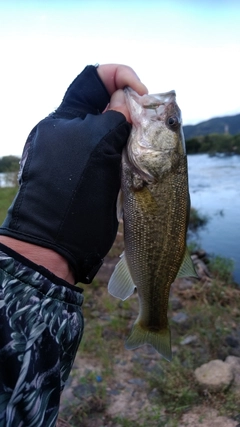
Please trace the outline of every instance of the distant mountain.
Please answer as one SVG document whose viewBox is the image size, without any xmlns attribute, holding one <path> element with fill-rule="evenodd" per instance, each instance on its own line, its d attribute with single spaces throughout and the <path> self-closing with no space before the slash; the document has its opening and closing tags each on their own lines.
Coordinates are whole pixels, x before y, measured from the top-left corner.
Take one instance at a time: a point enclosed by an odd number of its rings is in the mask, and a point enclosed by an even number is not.
<svg viewBox="0 0 240 427">
<path fill-rule="evenodd" d="M 236 114 L 238 115 L 213 118 L 195 125 L 189 125 L 183 126 L 184 135 L 186 140 L 190 139 L 197 136 L 206 135 L 214 133 L 222 134 L 224 133 L 228 133 L 232 135 L 240 134 L 240 114 Z"/>
</svg>

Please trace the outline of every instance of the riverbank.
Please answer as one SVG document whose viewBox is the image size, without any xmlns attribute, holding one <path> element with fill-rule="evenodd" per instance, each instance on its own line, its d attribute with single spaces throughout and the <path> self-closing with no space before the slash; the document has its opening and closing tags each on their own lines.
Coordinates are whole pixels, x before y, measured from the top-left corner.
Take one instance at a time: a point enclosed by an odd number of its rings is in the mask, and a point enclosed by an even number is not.
<svg viewBox="0 0 240 427">
<path fill-rule="evenodd" d="M 138 302 L 136 294 L 123 302 L 111 297 L 107 291 L 107 283 L 120 254 L 123 250 L 123 236 L 120 228 L 116 240 L 94 282 L 90 285 L 84 285 L 85 302 L 83 308 L 85 323 L 85 332 L 70 376 L 62 396 L 60 416 L 63 420 L 61 426 L 82 427 L 194 427 L 236 427 L 240 422 L 240 367 L 240 326 L 240 289 L 234 284 L 221 261 L 209 266 L 207 257 L 204 251 L 197 251 L 192 255 L 201 280 L 184 279 L 175 281 L 171 290 L 168 315 L 172 334 L 173 359 L 171 363 L 164 360 L 148 345 L 133 351 L 124 350 L 124 342 L 138 313 Z M 213 391 L 209 385 L 204 388 L 197 382 L 195 372 L 199 367 L 216 359 L 226 363 L 229 357 L 235 358 L 235 370 L 231 380 L 227 387 Z M 16 192 L 14 188 L 0 189 L 0 220 L 2 221 Z M 222 367 L 218 376 L 221 382 Z"/>
<path fill-rule="evenodd" d="M 153 426 L 160 427 L 211 427 L 236 427 L 240 422 L 240 291 L 231 281 L 227 284 L 219 278 L 215 278 L 206 264 L 204 252 L 194 254 L 193 259 L 201 280 L 179 279 L 172 284 L 168 313 L 172 336 L 173 361 L 170 363 L 161 358 L 157 352 L 148 345 L 132 351 L 125 350 L 124 342 L 138 313 L 138 302 L 136 294 L 123 302 L 108 295 L 107 282 L 123 248 L 122 234 L 120 231 L 114 245 L 92 285 L 84 285 L 85 302 L 83 309 L 85 321 L 85 331 L 70 378 L 62 397 L 60 417 L 72 427 L 149 427 Z M 213 360 L 226 361 L 230 355 L 239 366 L 234 374 L 234 378 L 227 387 L 214 391 L 209 385 L 204 388 L 198 383 L 195 373 L 197 368 Z M 221 369 L 218 373 L 221 383 Z"/>
</svg>

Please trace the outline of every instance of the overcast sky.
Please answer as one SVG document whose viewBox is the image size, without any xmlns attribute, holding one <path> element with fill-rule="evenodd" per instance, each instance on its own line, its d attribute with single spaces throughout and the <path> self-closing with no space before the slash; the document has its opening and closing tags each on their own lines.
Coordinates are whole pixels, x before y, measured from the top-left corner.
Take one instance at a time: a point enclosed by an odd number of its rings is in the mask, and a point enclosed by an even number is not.
<svg viewBox="0 0 240 427">
<path fill-rule="evenodd" d="M 0 47 L 1 57 L 0 80 L 0 111 L 1 115 L 0 134 L 0 156 L 11 154 L 20 155 L 28 134 L 35 124 L 58 106 L 68 86 L 75 77 L 87 64 L 106 63 L 124 63 L 134 68 L 151 93 L 164 92 L 174 89 L 177 94 L 177 100 L 182 112 L 184 124 L 194 124 L 213 117 L 240 113 L 240 2 L 236 0 L 175 0 L 143 0 L 94 0 L 38 0 L 0 0 Z"/>
</svg>

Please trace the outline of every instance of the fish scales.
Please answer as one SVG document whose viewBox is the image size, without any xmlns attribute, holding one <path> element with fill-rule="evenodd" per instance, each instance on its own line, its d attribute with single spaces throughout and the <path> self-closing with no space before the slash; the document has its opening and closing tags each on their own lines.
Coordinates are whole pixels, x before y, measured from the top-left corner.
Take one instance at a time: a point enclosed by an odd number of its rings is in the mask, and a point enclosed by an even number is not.
<svg viewBox="0 0 240 427">
<path fill-rule="evenodd" d="M 166 314 L 170 287 L 176 276 L 185 253 L 185 239 L 187 214 L 184 200 L 188 198 L 186 177 L 181 181 L 178 176 L 185 176 L 183 172 L 187 163 L 183 160 L 169 180 L 168 175 L 156 184 L 137 192 L 131 191 L 131 181 L 126 178 L 126 164 L 123 171 L 123 191 L 129 194 L 124 203 L 124 219 L 125 251 L 134 283 L 138 283 L 137 288 L 141 302 L 151 299 L 152 303 L 148 310 L 142 308 L 141 315 L 145 326 L 154 327 L 167 326 L 167 319 Z M 174 240 L 174 246 L 169 246 L 169 239 Z M 168 196 L 171 188 L 171 197 Z M 144 293 L 149 294 L 147 299 Z M 169 259 L 171 259 L 171 264 L 169 267 Z M 146 283 L 150 284 L 146 288 Z"/>
<path fill-rule="evenodd" d="M 125 251 L 109 282 L 109 293 L 124 300 L 131 295 L 136 286 L 139 300 L 139 314 L 133 326 L 130 336 L 126 342 L 126 347 L 130 349 L 138 347 L 144 344 L 150 344 L 167 359 L 171 360 L 171 353 L 170 330 L 168 324 L 167 314 L 170 286 L 177 276 L 191 275 L 196 276 L 192 263 L 186 248 L 186 235 L 188 222 L 190 203 L 188 188 L 187 160 L 181 122 L 181 113 L 175 101 L 175 92 L 169 92 L 165 94 L 139 96 L 129 88 L 126 93 L 133 124 L 133 128 L 126 148 L 123 153 L 122 164 L 122 194 L 119 200 L 118 210 L 123 212 Z"/>
</svg>

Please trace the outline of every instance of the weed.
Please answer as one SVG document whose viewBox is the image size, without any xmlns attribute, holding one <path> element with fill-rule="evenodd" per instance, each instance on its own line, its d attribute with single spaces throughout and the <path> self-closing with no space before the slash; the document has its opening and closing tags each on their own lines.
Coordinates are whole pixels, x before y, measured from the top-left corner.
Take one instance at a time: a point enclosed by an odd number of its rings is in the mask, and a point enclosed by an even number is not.
<svg viewBox="0 0 240 427">
<path fill-rule="evenodd" d="M 192 370 L 184 367 L 179 357 L 180 356 L 175 356 L 171 364 L 162 362 L 163 373 L 158 375 L 154 374 L 149 376 L 149 382 L 152 388 L 156 389 L 159 393 L 159 397 L 163 405 L 165 405 L 167 412 L 178 414 L 180 414 L 191 407 L 199 396 L 194 385 L 194 380 Z"/>
<path fill-rule="evenodd" d="M 83 397 L 81 398 L 82 402 L 71 410 L 71 414 L 67 415 L 65 413 L 65 417 L 72 427 L 77 427 L 87 425 L 86 423 L 85 423 L 87 419 L 93 419 L 93 420 L 100 417 L 98 416 L 103 413 L 106 407 L 104 401 L 100 398 L 94 395 L 91 395 L 85 398 Z"/>
<path fill-rule="evenodd" d="M 233 272 L 234 264 L 233 260 L 219 256 L 212 256 L 208 265 L 209 269 L 217 280 L 222 281 L 226 284 L 232 283 L 233 279 L 232 274 Z"/>
<path fill-rule="evenodd" d="M 88 320 L 86 323 L 85 328 L 85 333 L 83 336 L 81 344 L 81 351 L 90 353 L 94 354 L 98 353 L 98 349 L 102 349 L 102 338 L 103 326 L 96 322 L 96 319 L 92 320 Z"/>
<path fill-rule="evenodd" d="M 132 427 L 133 423 L 132 420 L 130 420 L 124 417 L 118 417 L 120 416 L 113 418 L 114 425 L 116 425 L 120 427 Z M 140 424 L 135 421 L 134 424 L 135 427 L 140 427 Z"/>
<path fill-rule="evenodd" d="M 240 393 L 236 391 L 228 390 L 228 392 L 223 393 L 222 404 L 222 405 L 219 410 L 220 411 L 220 415 L 225 415 L 227 414 L 232 417 L 237 415 L 239 414 L 240 400 Z"/>
<path fill-rule="evenodd" d="M 174 420 L 172 416 L 165 415 L 163 408 L 157 405 L 152 405 L 150 409 L 138 412 L 138 420 L 134 420 L 119 416 L 114 418 L 114 425 L 117 425 L 119 427 L 132 427 L 134 424 L 134 427 L 152 427 L 150 426 L 159 427 L 177 427 L 177 420 Z"/>
</svg>

